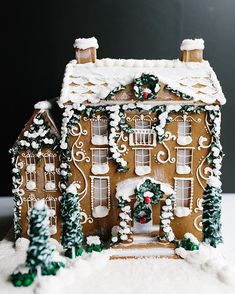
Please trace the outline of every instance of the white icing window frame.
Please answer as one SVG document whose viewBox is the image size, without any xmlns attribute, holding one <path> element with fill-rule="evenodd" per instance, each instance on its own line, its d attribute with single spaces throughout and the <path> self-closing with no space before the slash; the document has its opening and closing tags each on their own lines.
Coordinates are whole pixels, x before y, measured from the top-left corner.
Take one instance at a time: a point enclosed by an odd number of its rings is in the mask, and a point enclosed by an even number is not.
<svg viewBox="0 0 235 294">
<path fill-rule="evenodd" d="M 192 174 L 193 172 L 193 159 L 195 147 L 177 147 L 179 146 L 175 147 L 177 155 L 176 153 L 176 157 L 177 159 L 176 162 L 176 173 L 181 174 Z M 189 166 L 190 167 L 190 171 L 188 172 L 180 172 L 179 170 L 179 166 L 183 166 L 179 163 L 179 158 L 181 155 L 179 154 L 179 150 L 190 150 L 191 152 L 191 154 L 190 155 L 186 155 L 186 157 L 191 157 L 191 160 L 186 164 L 185 162 L 185 166 Z M 184 157 L 184 162 L 186 161 Z"/>
<path fill-rule="evenodd" d="M 44 191 L 50 192 L 49 191 L 53 192 L 57 191 L 56 178 L 55 176 L 56 174 L 55 157 L 56 159 L 57 154 L 50 152 L 46 152 L 43 154 L 44 162 Z M 49 164 L 53 164 L 54 166 L 54 171 L 46 171 L 46 165 L 48 165 Z M 50 188 L 50 185 L 46 185 L 49 183 L 53 183 L 54 187 Z"/>
<path fill-rule="evenodd" d="M 92 165 L 91 172 L 96 175 L 99 174 L 107 174 L 105 173 L 109 172 L 108 155 L 108 148 L 104 148 L 100 147 L 102 148 L 90 148 L 90 149 L 92 152 Z M 100 159 L 105 157 L 101 157 L 100 155 L 102 151 L 106 151 L 105 162 L 101 163 L 100 161 L 101 161 Z M 95 162 L 95 154 L 97 150 L 99 154 L 98 158 L 98 162 Z"/>
<path fill-rule="evenodd" d="M 191 214 L 192 210 L 193 203 L 194 189 L 194 178 L 190 177 L 191 178 L 183 177 L 174 177 L 174 189 L 176 193 L 175 196 L 176 194 L 176 200 L 174 205 L 174 209 L 175 208 L 179 207 L 179 205 L 177 205 L 177 196 L 178 182 L 183 181 L 190 181 L 190 195 L 187 199 L 183 199 L 182 201 L 189 200 L 189 205 L 188 207 L 190 211 Z M 185 206 L 180 206 L 183 207 L 187 207 Z"/>
<path fill-rule="evenodd" d="M 104 116 L 97 115 L 95 118 L 90 119 L 91 125 L 90 123 L 91 131 L 91 143 L 94 145 L 108 145 L 108 118 Z M 102 135 L 101 132 L 101 127 L 100 122 L 105 122 L 105 125 L 107 125 L 102 127 L 107 128 L 107 132 L 106 135 Z M 102 140 L 99 142 L 94 139 L 95 137 L 99 137 L 103 139 L 104 139 L 105 143 L 102 142 Z M 94 131 L 94 127 L 95 128 L 98 130 L 98 134 L 96 133 L 95 135 Z M 94 126 L 95 121 L 97 123 L 99 124 L 96 126 Z"/>
<path fill-rule="evenodd" d="M 135 152 L 135 173 L 140 176 L 147 174 L 149 174 L 151 171 L 151 150 L 154 148 L 133 148 L 133 149 Z M 149 157 L 148 162 L 148 164 L 143 164 L 141 163 L 145 163 L 144 161 L 140 161 L 136 158 L 139 156 L 138 151 L 142 151 L 142 158 L 147 156 Z M 140 171 L 142 167 L 148 167 L 150 168 L 146 169 L 145 173 L 144 171 L 142 172 Z M 148 151 L 148 155 L 144 155 L 143 152 L 143 151 L 147 150 Z M 141 164 L 139 164 L 140 162 Z"/>
<path fill-rule="evenodd" d="M 110 177 L 108 176 L 90 176 L 91 184 L 91 204 L 92 216 L 95 218 L 100 218 L 100 216 L 96 216 L 94 213 L 94 209 L 100 205 L 94 207 L 94 183 L 95 179 L 107 180 L 107 206 L 105 206 L 107 209 L 107 214 L 104 216 L 103 217 L 107 216 L 109 214 L 111 201 L 110 198 Z"/>
<path fill-rule="evenodd" d="M 25 166 L 26 166 L 25 171 L 25 177 L 26 181 L 25 186 L 26 190 L 31 191 L 36 191 L 37 189 L 37 184 L 36 167 L 37 169 L 35 154 L 34 154 L 30 152 L 25 153 L 27 154 L 23 154 L 23 158 L 24 156 L 26 161 Z M 35 188 L 29 188 L 29 184 L 30 182 L 34 182 Z M 27 171 L 27 168 L 31 166 L 32 168 L 34 165 L 34 171 Z"/>
<path fill-rule="evenodd" d="M 192 121 L 196 121 L 194 119 L 189 116 L 185 115 L 183 116 L 177 116 L 173 121 L 175 120 L 177 123 L 177 143 L 180 145 L 184 146 L 188 145 L 192 143 Z M 189 131 L 186 130 L 189 128 Z M 181 128 L 180 126 L 181 124 Z"/>
</svg>

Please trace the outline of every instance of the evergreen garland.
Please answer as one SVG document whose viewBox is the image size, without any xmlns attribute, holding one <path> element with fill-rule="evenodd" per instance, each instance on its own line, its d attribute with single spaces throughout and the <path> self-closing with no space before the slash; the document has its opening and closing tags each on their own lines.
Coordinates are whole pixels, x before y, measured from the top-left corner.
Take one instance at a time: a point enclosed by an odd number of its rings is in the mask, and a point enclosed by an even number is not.
<svg viewBox="0 0 235 294">
<path fill-rule="evenodd" d="M 179 97 L 183 98 L 185 100 L 193 100 L 193 97 L 182 92 L 174 89 L 167 85 L 166 84 L 165 89 L 170 91 L 172 93 Z"/>
<path fill-rule="evenodd" d="M 77 193 L 76 186 L 78 184 L 72 184 L 67 188 L 67 192 L 62 198 L 62 225 L 63 229 L 62 238 L 62 243 L 63 247 L 67 249 L 65 255 L 71 258 L 73 257 L 72 251 L 73 249 L 76 257 L 82 254 L 82 247 L 83 238 L 82 227 L 80 223 L 81 218 L 80 209 L 79 197 Z"/>
<path fill-rule="evenodd" d="M 202 205 L 203 207 L 202 223 L 203 225 L 203 241 L 208 244 L 214 247 L 215 247 L 220 243 L 222 243 L 221 226 L 221 192 L 222 192 L 221 188 L 217 187 L 211 187 L 208 183 L 204 192 Z"/>
</svg>

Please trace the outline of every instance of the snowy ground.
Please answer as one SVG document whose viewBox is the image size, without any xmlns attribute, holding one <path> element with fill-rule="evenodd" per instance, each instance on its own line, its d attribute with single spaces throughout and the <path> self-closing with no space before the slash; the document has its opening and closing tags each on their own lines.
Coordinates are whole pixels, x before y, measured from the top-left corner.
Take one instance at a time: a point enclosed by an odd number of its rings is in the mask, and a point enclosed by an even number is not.
<svg viewBox="0 0 235 294">
<path fill-rule="evenodd" d="M 25 262 L 25 240 L 14 249 L 11 242 L 4 240 L 0 242 L 0 294 L 29 293 L 45 294 L 50 293 L 64 293 L 69 294 L 75 293 L 104 294 L 109 293 L 142 294 L 148 294 L 160 292 L 166 294 L 185 294 L 203 294 L 207 293 L 220 294 L 235 294 L 235 273 L 234 269 L 235 263 L 234 236 L 230 233 L 234 232 L 235 216 L 232 208 L 235 207 L 235 197 L 229 199 L 231 200 L 223 203 L 225 214 L 223 215 L 224 223 L 224 232 L 225 246 L 219 250 L 219 255 L 212 250 L 208 262 L 208 252 L 207 248 L 203 247 L 199 254 L 194 253 L 188 256 L 187 260 L 159 259 L 117 260 L 108 261 L 108 253 L 98 253 L 90 255 L 85 255 L 74 263 L 70 264 L 71 269 L 62 269 L 56 277 L 42 277 L 40 284 L 35 281 L 34 285 L 27 288 L 14 288 L 8 280 L 9 275 L 15 268 L 19 264 Z"/>
</svg>

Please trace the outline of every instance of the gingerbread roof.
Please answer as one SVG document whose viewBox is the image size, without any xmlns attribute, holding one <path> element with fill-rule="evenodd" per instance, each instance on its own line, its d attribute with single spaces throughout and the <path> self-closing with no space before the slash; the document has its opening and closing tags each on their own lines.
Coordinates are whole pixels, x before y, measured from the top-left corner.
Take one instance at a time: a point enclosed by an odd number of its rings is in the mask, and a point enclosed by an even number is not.
<svg viewBox="0 0 235 294">
<path fill-rule="evenodd" d="M 201 102 L 207 104 L 215 104 L 213 103 L 225 104 L 226 100 L 223 93 L 219 82 L 213 70 L 208 61 L 196 62 L 183 62 L 179 60 L 154 60 L 112 59 L 100 59 L 94 63 L 78 64 L 76 60 L 73 60 L 67 64 L 64 76 L 63 84 L 59 104 L 62 108 L 64 104 L 71 103 L 98 103 L 105 100 L 109 93 L 122 85 L 125 86 L 131 84 L 133 80 L 139 77 L 144 73 L 148 74 L 152 74 L 158 78 L 161 85 L 166 86 L 174 92 L 179 92 L 191 97 L 190 101 L 197 102 Z M 157 103 L 157 95 L 155 100 Z M 179 103 L 183 100 L 178 100 Z"/>
</svg>

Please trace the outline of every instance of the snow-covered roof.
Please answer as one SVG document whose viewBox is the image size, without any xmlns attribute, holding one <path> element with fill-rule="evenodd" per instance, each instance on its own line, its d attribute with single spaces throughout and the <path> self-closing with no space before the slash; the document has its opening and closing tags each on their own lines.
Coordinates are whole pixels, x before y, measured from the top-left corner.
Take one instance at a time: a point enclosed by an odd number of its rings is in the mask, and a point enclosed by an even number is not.
<svg viewBox="0 0 235 294">
<path fill-rule="evenodd" d="M 75 103 L 81 103 L 85 102 L 92 103 L 97 103 L 106 98 L 112 90 L 121 85 L 125 86 L 133 82 L 134 79 L 140 77 L 142 73 L 147 73 L 152 74 L 158 77 L 160 82 L 167 85 L 173 89 L 193 97 L 193 101 L 199 101 L 208 104 L 212 104 L 217 102 L 221 104 L 225 104 L 226 100 L 224 96 L 219 82 L 215 73 L 207 61 L 199 62 L 182 62 L 179 60 L 154 60 L 112 59 L 102 59 L 95 62 L 96 63 L 77 64 L 76 60 L 73 60 L 67 64 L 65 71 L 63 83 L 59 104 L 62 105 L 68 102 Z"/>
</svg>

